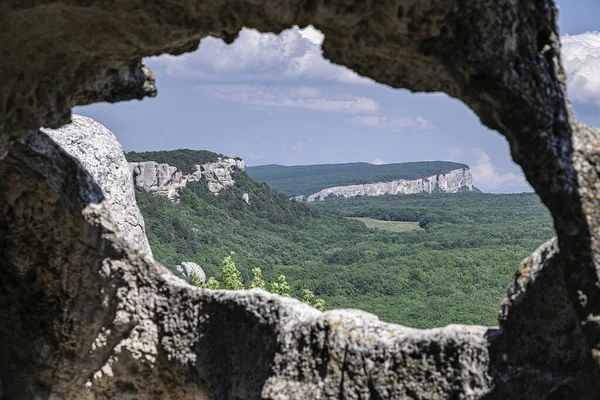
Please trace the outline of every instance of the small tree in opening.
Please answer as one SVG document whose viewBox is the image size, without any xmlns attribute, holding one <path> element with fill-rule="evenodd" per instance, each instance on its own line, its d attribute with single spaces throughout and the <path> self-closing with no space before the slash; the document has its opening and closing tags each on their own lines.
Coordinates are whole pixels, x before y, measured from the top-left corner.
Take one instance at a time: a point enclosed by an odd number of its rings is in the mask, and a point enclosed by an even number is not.
<svg viewBox="0 0 600 400">
<path fill-rule="evenodd" d="M 187 279 L 192 286 L 202 287 L 202 283 L 199 278 L 195 271 L 191 271 L 191 272 L 188 278 Z"/>
<path fill-rule="evenodd" d="M 322 299 L 315 299 L 315 295 L 312 291 L 307 289 L 303 289 L 302 301 L 307 304 L 312 306 L 320 311 L 324 311 L 325 305 L 325 301 Z"/>
<path fill-rule="evenodd" d="M 224 289 L 231 290 L 239 290 L 244 289 L 241 278 L 241 273 L 237 269 L 230 255 L 224 259 L 222 264 L 221 279 L 223 283 Z"/>
<path fill-rule="evenodd" d="M 291 288 L 287 282 L 284 275 L 280 275 L 277 280 L 276 282 L 271 283 L 270 288 L 270 292 L 284 296 L 289 297 Z"/>
<path fill-rule="evenodd" d="M 326 300 L 318 298 L 320 299 L 316 299 L 312 305 L 315 308 L 320 311 L 324 311 L 325 309 L 325 301 Z"/>
<path fill-rule="evenodd" d="M 217 290 L 220 289 L 220 282 L 215 279 L 216 278 L 210 277 L 206 284 L 203 286 L 204 288 Z"/>
<path fill-rule="evenodd" d="M 223 289 L 230 290 L 238 290 L 245 289 L 241 278 L 241 274 L 230 256 L 225 258 L 222 264 L 221 278 L 223 285 Z M 276 281 L 271 283 L 269 287 L 269 292 L 290 298 L 291 287 L 286 280 L 285 275 L 280 275 Z M 322 299 L 316 299 L 314 294 L 311 290 L 303 289 L 302 294 L 302 301 L 307 304 L 312 306 L 321 311 L 325 310 L 325 301 Z M 188 279 L 191 284 L 208 289 L 221 289 L 221 283 L 213 277 L 209 278 L 206 284 L 202 285 L 196 274 L 193 271 Z M 248 284 L 248 289 L 255 288 L 266 289 L 267 283 L 262 277 L 262 270 L 257 267 L 252 269 L 252 279 Z"/>
<path fill-rule="evenodd" d="M 314 294 L 311 290 L 305 289 L 303 289 L 302 296 L 302 301 L 307 304 L 311 305 L 314 299 Z"/>
<path fill-rule="evenodd" d="M 262 272 L 260 268 L 256 267 L 251 270 L 253 277 L 251 282 L 249 283 L 248 288 L 252 289 L 253 288 L 259 288 L 264 290 L 266 287 L 266 283 L 262 278 Z"/>
</svg>

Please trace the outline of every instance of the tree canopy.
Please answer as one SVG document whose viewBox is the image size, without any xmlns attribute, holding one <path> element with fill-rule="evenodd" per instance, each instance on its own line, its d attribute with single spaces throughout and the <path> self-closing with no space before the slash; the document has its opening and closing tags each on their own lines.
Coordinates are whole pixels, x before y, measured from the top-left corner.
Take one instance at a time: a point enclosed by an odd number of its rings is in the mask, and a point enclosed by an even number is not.
<svg viewBox="0 0 600 400">
<path fill-rule="evenodd" d="M 218 159 L 224 157 L 223 155 L 209 151 L 201 150 L 179 149 L 180 150 L 160 151 L 138 152 L 128 152 L 124 154 L 128 162 L 135 162 L 154 161 L 158 163 L 165 163 L 175 167 L 184 174 L 190 174 L 196 171 L 195 166 L 218 161 Z"/>
</svg>

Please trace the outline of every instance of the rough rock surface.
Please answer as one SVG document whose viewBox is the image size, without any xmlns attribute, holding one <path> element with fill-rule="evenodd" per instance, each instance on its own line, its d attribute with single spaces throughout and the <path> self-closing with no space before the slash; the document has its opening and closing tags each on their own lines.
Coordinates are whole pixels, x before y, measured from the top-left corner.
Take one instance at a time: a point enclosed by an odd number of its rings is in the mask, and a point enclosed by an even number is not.
<svg viewBox="0 0 600 400">
<path fill-rule="evenodd" d="M 103 191 L 106 206 L 117 226 L 119 231 L 126 240 L 152 256 L 151 250 L 146 236 L 144 220 L 136 202 L 133 183 L 128 164 L 123 154 L 123 149 L 117 138 L 105 127 L 92 119 L 78 115 L 72 115 L 72 122 L 57 129 L 40 129 L 45 133 L 82 164 Z"/>
<path fill-rule="evenodd" d="M 200 165 L 196 165 L 196 171 L 191 174 L 184 174 L 175 167 L 167 164 L 160 164 L 153 161 L 141 162 L 131 162 L 129 163 L 135 184 L 149 192 L 161 195 L 166 196 L 173 202 L 178 202 L 180 197 L 180 190 L 185 187 L 188 183 L 199 181 L 203 179 L 206 181 L 209 190 L 216 195 L 225 188 L 231 186 L 235 183 L 233 176 L 234 172 L 244 171 L 245 167 L 243 160 L 231 158 L 220 158 L 217 162 Z"/>
<path fill-rule="evenodd" d="M 0 4 L 0 196 L 0 321 L 0 383 L 6 398 L 108 399 L 291 398 L 391 398 L 582 399 L 599 397 L 598 360 L 600 305 L 600 194 L 600 133 L 575 121 L 567 98 L 557 25 L 557 8 L 552 0 L 439 0 L 325 1 L 321 0 L 211 1 L 174 0 L 167 2 L 101 1 L 5 1 Z M 152 72 L 141 63 L 142 57 L 163 53 L 178 54 L 196 49 L 198 40 L 210 34 L 231 43 L 243 26 L 269 32 L 311 24 L 324 33 L 324 57 L 391 87 L 430 92 L 439 90 L 466 103 L 480 118 L 482 123 L 507 137 L 513 157 L 554 217 L 558 240 L 544 246 L 519 269 L 502 309 L 499 331 L 478 327 L 448 327 L 430 331 L 418 331 L 378 322 L 374 317 L 347 311 L 322 313 L 295 301 L 259 292 L 226 292 L 202 290 L 184 285 L 149 257 L 131 249 L 117 233 L 98 186 L 86 171 L 42 133 L 29 133 L 43 126 L 55 128 L 68 122 L 73 105 L 137 99 L 156 94 Z"/>
<path fill-rule="evenodd" d="M 470 169 L 457 169 L 444 174 L 433 175 L 427 178 L 414 180 L 396 180 L 389 182 L 380 182 L 367 184 L 342 186 L 326 188 L 308 196 L 300 196 L 294 197 L 295 200 L 311 202 L 324 200 L 330 196 L 337 196 L 347 198 L 361 196 L 376 196 L 389 194 L 393 195 L 400 194 L 432 193 L 438 190 L 449 193 L 454 193 L 464 190 L 473 190 L 473 178 Z"/>
<path fill-rule="evenodd" d="M 0 372 L 5 396 L 12 399 L 51 398 L 71 399 L 148 398 L 179 399 L 215 398 L 220 399 L 245 398 L 285 399 L 322 398 L 401 397 L 427 398 L 460 396 L 473 399 L 489 391 L 494 381 L 488 371 L 490 338 L 495 331 L 488 328 L 453 326 L 423 332 L 378 321 L 377 317 L 363 312 L 339 310 L 323 313 L 298 301 L 260 291 L 213 291 L 195 288 L 181 281 L 151 258 L 133 250 L 117 235 L 100 190 L 84 169 L 43 133 L 34 133 L 18 142 L 0 165 L 0 173 L 6 178 L 0 181 L 0 236 L 3 240 L 0 318 L 12 324 L 0 324 Z M 38 224 L 57 215 L 62 218 L 62 224 Z M 27 254 L 19 252 L 25 240 L 32 248 Z M 25 229 L 11 231 L 7 219 Z M 32 330 L 31 315 L 42 325 Z M 25 186 L 14 184 L 24 176 L 28 178 Z M 77 263 L 64 261 L 76 257 Z"/>
<path fill-rule="evenodd" d="M 196 275 L 202 284 L 206 282 L 206 276 L 203 270 L 200 266 L 195 263 L 191 262 L 182 262 L 175 267 L 180 273 L 186 277 L 190 277 L 193 271 Z"/>
</svg>

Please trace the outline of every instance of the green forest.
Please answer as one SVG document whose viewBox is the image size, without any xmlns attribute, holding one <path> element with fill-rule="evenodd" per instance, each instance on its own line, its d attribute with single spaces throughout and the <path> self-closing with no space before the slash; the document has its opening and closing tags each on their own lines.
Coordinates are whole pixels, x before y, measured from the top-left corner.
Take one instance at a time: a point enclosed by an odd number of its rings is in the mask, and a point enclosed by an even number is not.
<svg viewBox="0 0 600 400">
<path fill-rule="evenodd" d="M 195 165 L 200 165 L 215 162 L 220 158 L 225 156 L 221 154 L 205 150 L 201 150 L 179 149 L 180 150 L 162 151 L 138 152 L 130 152 L 124 153 L 128 162 L 142 162 L 151 160 L 160 163 L 165 163 L 175 167 L 184 174 L 190 174 L 196 171 Z"/>
<path fill-rule="evenodd" d="M 466 164 L 443 161 L 432 161 L 430 162 L 414 162 L 380 165 L 376 165 L 362 162 L 358 163 L 330 164 L 298 166 L 266 165 L 246 168 L 246 172 L 256 181 L 264 182 L 274 189 L 288 196 L 309 195 L 329 187 L 392 181 L 400 179 L 413 180 L 446 173 L 452 170 L 469 168 Z"/>
<path fill-rule="evenodd" d="M 242 282 L 252 282 L 252 269 L 260 268 L 265 281 L 273 282 L 285 274 L 292 296 L 302 299 L 304 289 L 325 300 L 327 308 L 358 308 L 377 314 L 382 320 L 419 328 L 437 327 L 452 323 L 496 325 L 499 306 L 509 282 L 521 260 L 554 234 L 550 215 L 535 194 L 498 195 L 475 193 L 404 195 L 331 200 L 308 205 L 289 200 L 265 184 L 257 182 L 244 172 L 235 175 L 236 184 L 216 196 L 208 191 L 205 181 L 193 183 L 183 190 L 180 204 L 171 203 L 168 199 L 137 189 L 136 193 L 139 206 L 145 218 L 148 236 L 155 258 L 170 268 L 183 261 L 192 261 L 201 265 L 207 275 L 220 279 L 222 260 L 230 255 L 240 271 Z M 363 223 L 345 217 L 364 217 L 389 221 L 417 222 L 421 229 L 398 232 L 367 228 Z M 249 193 L 249 205 L 242 198 L 242 193 Z"/>
</svg>

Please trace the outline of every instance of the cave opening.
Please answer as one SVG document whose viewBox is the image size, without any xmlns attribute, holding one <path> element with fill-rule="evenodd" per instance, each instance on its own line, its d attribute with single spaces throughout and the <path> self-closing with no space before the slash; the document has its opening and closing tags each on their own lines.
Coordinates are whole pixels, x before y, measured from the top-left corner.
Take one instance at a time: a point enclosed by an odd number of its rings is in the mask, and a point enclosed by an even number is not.
<svg viewBox="0 0 600 400">
<path fill-rule="evenodd" d="M 576 121 L 568 99 L 557 25 L 557 8 L 553 1 L 468 3 L 403 0 L 348 5 L 337 2 L 171 2 L 147 2 L 143 8 L 130 2 L 10 2 L 0 7 L 0 45 L 6 56 L 1 58 L 0 135 L 0 315 L 0 328 L 0 393 L 7 398 L 303 398 L 409 397 L 418 398 L 594 398 L 598 392 L 598 319 L 600 304 L 596 272 L 600 218 L 596 167 L 599 132 Z M 156 94 L 154 75 L 141 62 L 142 58 L 165 53 L 175 55 L 195 50 L 199 39 L 212 35 L 232 44 L 244 25 L 268 33 L 311 24 L 324 33 L 323 54 L 331 61 L 388 86 L 419 92 L 443 92 L 464 102 L 486 126 L 501 133 L 509 142 L 511 155 L 552 215 L 557 238 L 539 246 L 518 268 L 500 308 L 499 328 L 459 324 L 422 331 L 382 322 L 372 315 L 355 310 L 334 309 L 322 314 L 298 301 L 262 291 L 214 291 L 190 287 L 120 236 L 98 181 L 77 160 L 37 128 L 57 128 L 68 122 L 72 106 L 143 98 Z M 291 99 L 276 97 L 271 90 L 251 91 L 246 98 L 263 100 L 256 107 L 290 107 L 299 96 L 304 109 L 327 109 L 329 103 L 305 101 L 319 97 L 311 88 L 296 88 Z M 352 126 L 383 125 L 389 128 L 426 127 L 428 120 L 417 114 L 397 118 L 376 114 L 350 116 Z M 183 192 L 179 202 L 198 212 L 217 215 L 219 196 L 203 196 L 198 184 L 196 193 Z M 237 214 L 255 203 L 269 190 L 246 179 L 245 192 L 235 193 Z M 386 259 L 388 253 L 331 253 L 333 264 L 350 270 L 354 256 Z M 304 208 L 282 197 L 278 213 L 264 215 L 265 219 L 291 218 Z M 373 102 L 343 99 L 341 110 L 375 109 Z M 169 200 L 156 196 L 144 199 L 159 212 L 171 209 Z M 245 98 L 230 87 L 211 94 L 232 102 Z M 375 236 L 364 221 L 345 221 L 347 228 Z M 464 260 L 458 260 L 459 278 L 474 277 Z M 411 282 L 427 282 L 428 276 L 415 268 L 408 277 Z M 230 220 L 226 227 L 242 236 L 249 233 Z M 323 231 L 336 229 L 331 219 L 317 227 Z M 259 248 L 268 243 L 260 237 L 249 235 Z M 426 233 L 436 223 L 423 220 Z M 101 142 L 79 150 L 100 149 Z M 276 281 L 278 290 L 286 290 L 284 281 Z M 291 232 L 295 245 L 303 238 Z M 208 242 L 228 239 L 212 235 Z M 373 286 L 386 288 L 388 279 Z M 185 233 L 194 236 L 193 225 Z"/>
<path fill-rule="evenodd" d="M 283 274 L 291 288 L 284 293 L 311 303 L 322 298 L 327 309 L 354 308 L 374 313 L 384 321 L 417 328 L 433 328 L 455 323 L 496 326 L 498 310 L 517 265 L 540 245 L 555 236 L 550 215 L 509 155 L 506 139 L 482 126 L 477 116 L 462 103 L 441 93 L 412 93 L 382 85 L 323 58 L 323 34 L 310 25 L 303 29 L 296 26 L 277 35 L 244 28 L 232 44 L 210 37 L 202 40 L 197 51 L 179 56 L 167 55 L 146 59 L 145 64 L 153 70 L 160 96 L 140 102 L 84 106 L 73 110 L 108 127 L 121 141 L 133 174 L 137 200 L 145 223 L 153 256 L 175 274 L 205 285 L 211 277 L 222 283 L 223 260 L 230 256 L 241 274 L 242 288 L 254 287 L 254 269 L 259 267 L 264 289 L 277 291 L 277 278 Z M 78 118 L 74 125 L 85 126 L 88 122 Z M 263 181 L 274 191 L 261 187 Z"/>
</svg>

